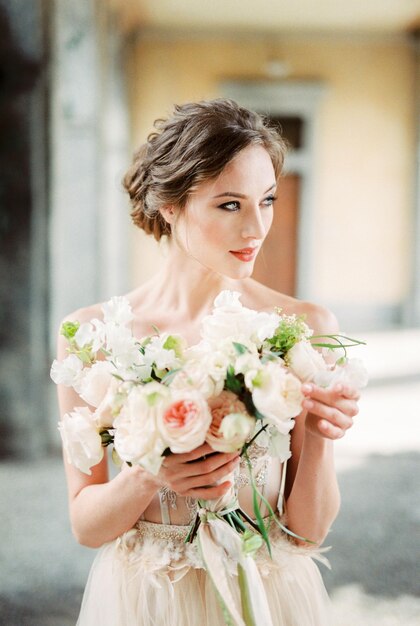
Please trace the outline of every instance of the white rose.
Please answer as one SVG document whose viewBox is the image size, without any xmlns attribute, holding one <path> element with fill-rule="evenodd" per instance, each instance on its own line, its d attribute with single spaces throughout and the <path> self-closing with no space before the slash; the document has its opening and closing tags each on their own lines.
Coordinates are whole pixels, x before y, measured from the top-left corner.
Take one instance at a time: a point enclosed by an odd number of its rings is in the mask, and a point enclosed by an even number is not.
<svg viewBox="0 0 420 626">
<path fill-rule="evenodd" d="M 271 338 L 274 334 L 278 326 L 280 318 L 278 314 L 274 313 L 263 312 L 259 312 L 256 317 L 252 322 L 253 330 L 253 339 L 259 347 L 267 338 Z"/>
<path fill-rule="evenodd" d="M 235 374 L 239 374 L 241 373 L 245 375 L 251 371 L 256 371 L 261 368 L 261 363 L 258 354 L 252 354 L 248 352 L 238 356 L 235 362 L 234 366 Z"/>
<path fill-rule="evenodd" d="M 301 391 L 301 383 L 294 375 L 290 373 L 280 364 L 273 362 L 268 362 L 259 373 L 258 379 L 253 381 L 254 387 L 252 394 L 253 401 L 257 409 L 265 418 L 266 422 L 273 425 L 283 434 L 287 434 L 293 426 L 294 422 L 291 418 L 297 416 L 302 410 L 301 404 L 303 399 L 303 395 Z M 256 381 L 259 386 L 255 386 Z"/>
<path fill-rule="evenodd" d="M 92 414 L 88 408 L 84 407 L 78 407 L 73 412 L 65 414 L 58 427 L 62 439 L 67 461 L 86 474 L 91 474 L 90 468 L 101 461 L 104 453 L 100 435 L 93 420 Z"/>
<path fill-rule="evenodd" d="M 223 437 L 217 441 L 212 443 L 212 447 L 216 450 L 222 452 L 233 452 L 242 448 L 253 430 L 255 425 L 255 419 L 249 415 L 244 413 L 230 413 L 223 418 L 219 428 L 219 432 Z"/>
<path fill-rule="evenodd" d="M 83 364 L 79 358 L 75 355 L 71 354 L 62 361 L 54 360 L 51 367 L 50 376 L 54 383 L 58 384 L 62 384 L 68 387 L 72 387 L 78 390 L 79 384 L 82 377 Z"/>
<path fill-rule="evenodd" d="M 363 363 L 360 359 L 347 359 L 343 365 L 337 364 L 333 367 L 324 371 L 319 371 L 314 378 L 314 383 L 319 386 L 324 388 L 339 383 L 360 389 L 366 386 L 368 382 L 368 373 Z"/>
<path fill-rule="evenodd" d="M 222 290 L 216 297 L 214 301 L 214 308 L 219 308 L 223 309 L 227 311 L 233 311 L 244 308 L 240 301 L 241 293 L 236 291 L 226 290 Z"/>
<path fill-rule="evenodd" d="M 216 383 L 224 380 L 226 376 L 227 369 L 230 363 L 230 361 L 227 355 L 220 351 L 216 351 L 210 354 L 206 360 L 206 366 L 208 370 L 209 375 Z"/>
<path fill-rule="evenodd" d="M 116 297 L 118 296 L 112 298 L 102 306 L 104 321 L 106 323 L 110 322 L 119 325 L 125 325 L 134 319 L 130 303 L 125 297 Z"/>
<path fill-rule="evenodd" d="M 321 353 L 313 348 L 309 341 L 299 341 L 288 351 L 286 359 L 289 367 L 296 376 L 303 382 L 313 381 L 315 375 L 319 372 L 327 369 L 327 365 Z"/>
<path fill-rule="evenodd" d="M 354 386 L 358 389 L 364 388 L 368 383 L 369 377 L 368 372 L 361 359 L 352 358 L 347 360 L 343 368 L 345 370 L 347 378 L 349 382 L 350 386 Z"/>
<path fill-rule="evenodd" d="M 224 380 L 216 382 L 210 377 L 205 361 L 189 360 L 178 373 L 176 373 L 170 383 L 170 387 L 171 391 L 197 390 L 202 394 L 204 398 L 208 398 L 214 395 L 218 395 L 223 388 Z"/>
<path fill-rule="evenodd" d="M 211 416 L 209 408 L 206 401 L 200 393 L 196 391 L 191 391 L 184 393 L 175 393 L 170 404 L 161 412 L 157 415 L 157 422 L 162 438 L 173 453 L 182 453 L 191 451 L 204 443 L 209 426 L 211 422 Z"/>
<path fill-rule="evenodd" d="M 112 363 L 105 361 L 98 361 L 88 368 L 84 369 L 83 375 L 79 385 L 79 395 L 90 405 L 96 408 L 100 405 L 109 387 L 114 379 L 111 373 L 116 371 Z"/>
<path fill-rule="evenodd" d="M 263 384 L 265 374 L 264 374 L 266 366 L 260 363 L 256 368 L 247 370 L 245 373 L 244 379 L 245 385 L 251 392 L 255 389 Z"/>
<path fill-rule="evenodd" d="M 121 459 L 135 464 L 139 464 L 152 474 L 157 474 L 163 460 L 162 454 L 166 446 L 162 438 L 157 425 L 157 417 L 166 407 L 170 399 L 169 389 L 157 382 L 150 382 L 145 385 L 134 387 L 131 391 L 118 416 L 114 421 L 115 432 L 114 445 L 117 452 Z"/>
<path fill-rule="evenodd" d="M 240 293 L 236 292 L 223 291 L 215 299 L 213 312 L 204 318 L 201 325 L 201 334 L 203 339 L 213 344 L 225 339 L 235 340 L 235 338 L 242 337 L 249 340 L 254 332 L 253 322 L 257 315 L 257 312 L 243 307 L 239 301 Z"/>
</svg>

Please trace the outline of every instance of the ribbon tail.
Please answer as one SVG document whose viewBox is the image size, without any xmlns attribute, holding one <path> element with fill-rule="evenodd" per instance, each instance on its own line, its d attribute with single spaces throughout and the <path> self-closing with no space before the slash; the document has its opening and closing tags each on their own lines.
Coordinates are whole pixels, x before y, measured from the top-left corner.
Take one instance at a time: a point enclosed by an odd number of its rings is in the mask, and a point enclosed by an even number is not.
<svg viewBox="0 0 420 626">
<path fill-rule="evenodd" d="M 224 614 L 225 620 L 228 626 L 247 626 L 242 618 L 235 595 L 235 587 L 237 582 L 226 568 L 226 552 L 218 543 L 214 538 L 209 524 L 206 522 L 200 524 L 197 535 L 202 557 L 207 572 L 216 590 Z"/>
<path fill-rule="evenodd" d="M 247 616 L 246 622 L 247 626 L 257 626 L 257 619 L 259 624 L 264 624 L 264 626 L 273 626 L 270 610 L 264 586 L 256 563 L 251 556 L 245 556 L 238 565 L 238 569 L 241 591 L 241 595 L 244 617 Z"/>
</svg>

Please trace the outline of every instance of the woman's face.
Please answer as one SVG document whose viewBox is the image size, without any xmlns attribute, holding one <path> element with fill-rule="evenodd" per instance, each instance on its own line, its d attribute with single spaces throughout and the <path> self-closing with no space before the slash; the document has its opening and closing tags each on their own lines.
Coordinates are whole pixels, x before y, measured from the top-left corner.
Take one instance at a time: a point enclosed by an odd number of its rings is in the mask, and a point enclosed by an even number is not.
<svg viewBox="0 0 420 626">
<path fill-rule="evenodd" d="M 218 178 L 201 184 L 191 195 L 184 210 L 176 223 L 176 238 L 187 253 L 205 267 L 234 279 L 246 278 L 252 274 L 256 257 L 272 223 L 276 186 L 275 172 L 268 152 L 261 145 L 251 145 L 244 149 L 227 165 Z"/>
</svg>

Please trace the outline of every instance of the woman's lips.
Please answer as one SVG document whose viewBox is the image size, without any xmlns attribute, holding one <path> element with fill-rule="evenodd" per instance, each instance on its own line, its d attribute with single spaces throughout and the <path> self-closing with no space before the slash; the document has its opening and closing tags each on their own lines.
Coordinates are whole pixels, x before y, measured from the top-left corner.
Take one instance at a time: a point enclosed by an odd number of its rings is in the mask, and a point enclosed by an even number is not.
<svg viewBox="0 0 420 626">
<path fill-rule="evenodd" d="M 238 259 L 243 262 L 249 262 L 253 260 L 257 254 L 258 248 L 254 247 L 256 248 L 245 248 L 240 250 L 234 251 L 230 251 L 230 253 Z"/>
</svg>

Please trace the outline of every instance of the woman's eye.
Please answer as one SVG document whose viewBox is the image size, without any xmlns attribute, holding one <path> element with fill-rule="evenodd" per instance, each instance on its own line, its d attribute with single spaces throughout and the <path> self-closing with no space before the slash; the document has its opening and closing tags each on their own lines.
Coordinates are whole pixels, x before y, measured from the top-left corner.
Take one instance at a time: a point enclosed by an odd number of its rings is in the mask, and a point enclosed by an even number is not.
<svg viewBox="0 0 420 626">
<path fill-rule="evenodd" d="M 220 208 L 229 211 L 236 211 L 240 209 L 240 203 L 237 201 L 230 201 L 219 206 L 218 208 Z"/>
<path fill-rule="evenodd" d="M 263 200 L 262 204 L 267 207 L 268 207 L 272 206 L 277 198 L 276 196 L 272 195 L 269 196 Z"/>
</svg>

